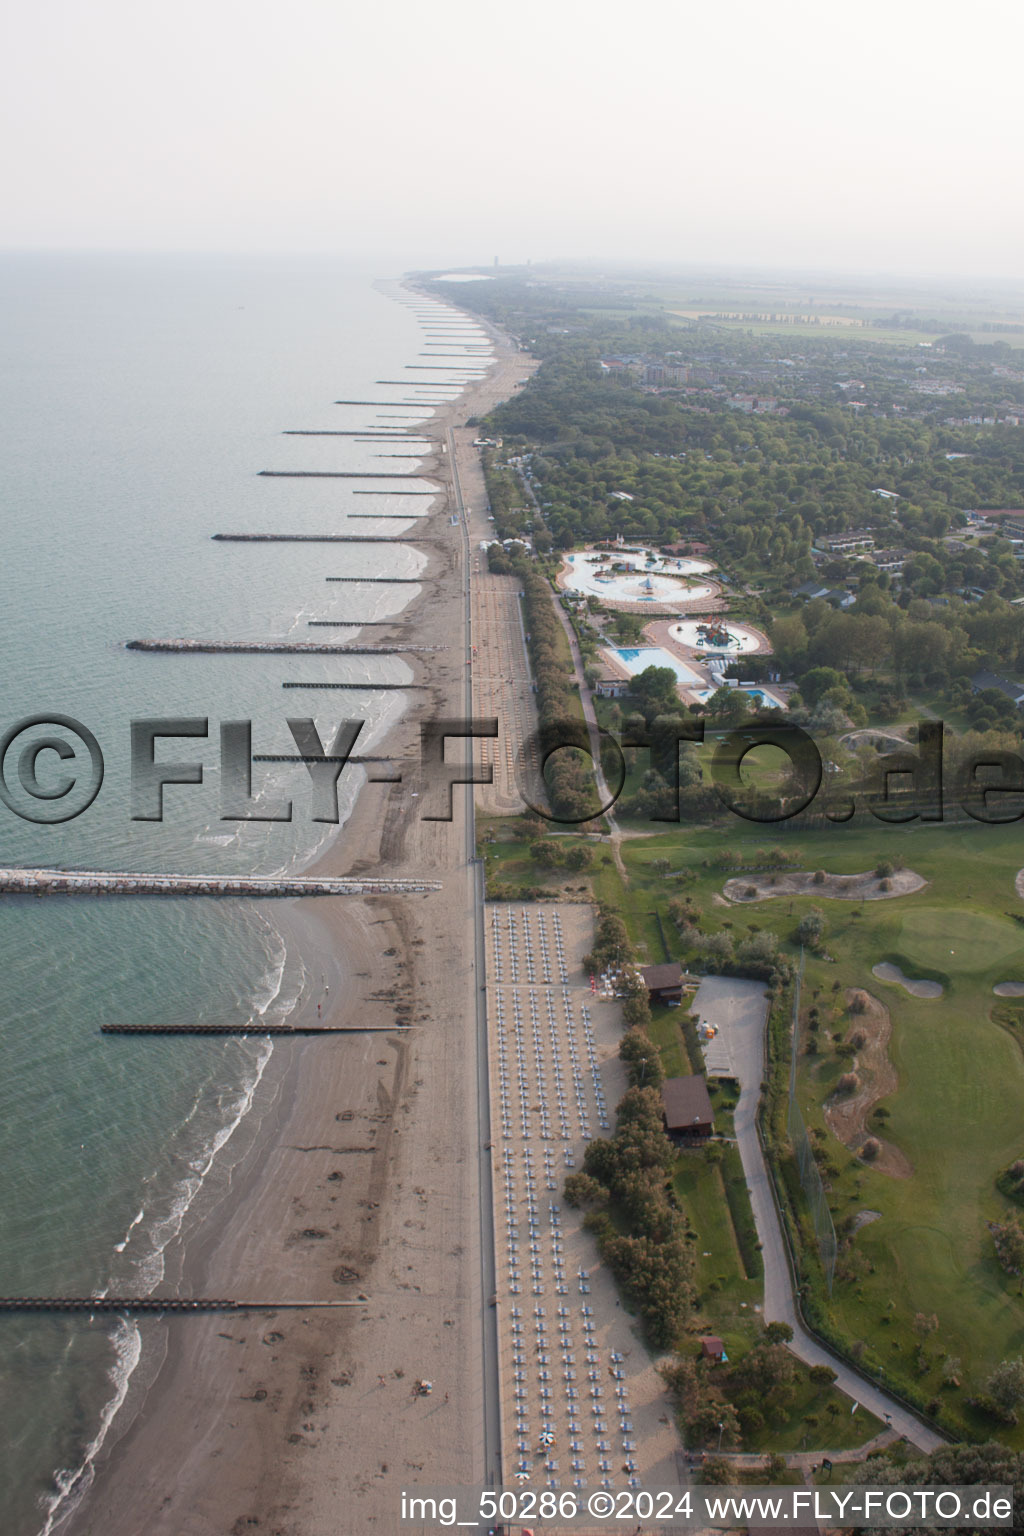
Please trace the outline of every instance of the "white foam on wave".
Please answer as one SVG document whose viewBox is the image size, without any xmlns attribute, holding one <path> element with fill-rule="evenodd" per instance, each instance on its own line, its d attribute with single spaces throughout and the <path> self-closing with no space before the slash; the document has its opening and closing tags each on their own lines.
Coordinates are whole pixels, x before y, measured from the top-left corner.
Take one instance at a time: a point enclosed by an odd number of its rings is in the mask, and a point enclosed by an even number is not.
<svg viewBox="0 0 1024 1536">
<path fill-rule="evenodd" d="M 87 1448 L 80 1464 L 76 1469 L 59 1469 L 54 1475 L 57 1490 L 43 1502 L 45 1521 L 38 1536 L 50 1536 L 73 1514 L 92 1485 L 95 1475 L 95 1462 L 105 1442 L 111 1426 L 127 1395 L 129 1383 L 141 1357 L 142 1343 L 140 1330 L 130 1319 L 119 1317 L 110 1338 L 115 1352 L 115 1359 L 109 1374 L 115 1391 L 102 1411 L 98 1431 Z"/>
<path fill-rule="evenodd" d="M 252 1106 L 259 1085 L 274 1050 L 270 1038 L 258 1040 L 251 1078 L 234 1097 L 230 1117 L 190 1162 L 189 1171 L 175 1187 L 167 1214 L 145 1229 L 151 1250 L 131 1259 L 138 1279 L 133 1288 L 140 1294 L 150 1294 L 165 1276 L 165 1250 L 180 1232 L 186 1216 L 221 1150 L 226 1146 Z M 56 1492 L 44 1501 L 45 1522 L 38 1536 L 51 1536 L 76 1509 L 94 1481 L 95 1463 L 115 1418 L 126 1398 L 130 1381 L 142 1355 L 142 1339 L 137 1325 L 128 1318 L 118 1318 L 111 1340 L 116 1356 L 109 1375 L 115 1390 L 101 1412 L 99 1427 L 77 1468 L 55 1471 Z M 263 978 L 267 991 L 259 1011 L 261 1016 L 280 994 L 285 959 Z M 130 1224 L 125 1239 L 114 1247 L 117 1252 L 125 1251 L 134 1230 L 145 1222 L 146 1207 L 142 1207 Z M 191 1120 L 203 1099 L 200 1095 L 186 1120 Z"/>
<path fill-rule="evenodd" d="M 125 1237 L 121 1242 L 115 1245 L 115 1251 L 120 1253 L 124 1251 L 131 1237 L 132 1232 L 141 1222 L 144 1218 L 146 1208 L 142 1207 L 128 1226 Z"/>
</svg>

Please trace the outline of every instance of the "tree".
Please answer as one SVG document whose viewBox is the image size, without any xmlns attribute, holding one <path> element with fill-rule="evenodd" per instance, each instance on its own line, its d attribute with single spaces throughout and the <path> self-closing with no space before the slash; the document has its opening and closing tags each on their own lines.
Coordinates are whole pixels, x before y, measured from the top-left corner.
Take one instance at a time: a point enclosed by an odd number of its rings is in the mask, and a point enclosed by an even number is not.
<svg viewBox="0 0 1024 1536">
<path fill-rule="evenodd" d="M 773 649 L 786 675 L 791 675 L 798 670 L 806 655 L 808 642 L 807 630 L 800 616 L 777 619 L 771 626 L 770 635 Z"/>
<path fill-rule="evenodd" d="M 998 1258 L 1004 1270 L 1009 1273 L 1020 1277 L 1019 1294 L 1024 1294 L 1024 1230 L 1018 1216 L 1013 1215 L 1004 1224 L 994 1226 L 992 1230 Z"/>
<path fill-rule="evenodd" d="M 703 1384 L 694 1360 L 684 1356 L 658 1368 L 669 1390 L 679 1403 L 684 1419 L 689 1420 L 696 1411 L 703 1394 Z"/>
<path fill-rule="evenodd" d="M 1012 1359 L 1005 1360 L 998 1365 L 989 1377 L 987 1384 L 987 1392 L 999 1406 L 1008 1411 L 1014 1410 L 1024 1399 L 1024 1360 L 1020 1355 Z"/>
<path fill-rule="evenodd" d="M 575 1208 L 586 1205 L 593 1206 L 601 1206 L 607 1203 L 609 1196 L 608 1190 L 599 1180 L 583 1171 L 568 1175 L 564 1184 L 564 1196 L 567 1204 Z"/>
<path fill-rule="evenodd" d="M 657 1086 L 665 1079 L 658 1048 L 642 1029 L 632 1027 L 622 1038 L 619 1049 L 619 1057 L 628 1064 L 630 1084 L 634 1086 Z"/>
<path fill-rule="evenodd" d="M 704 1464 L 701 1470 L 701 1480 L 704 1485 L 728 1486 L 733 1483 L 735 1474 L 730 1463 L 723 1458 L 711 1457 Z M 718 1426 L 712 1426 L 716 1434 Z"/>
<path fill-rule="evenodd" d="M 798 941 L 812 948 L 816 948 L 820 942 L 825 932 L 825 920 L 821 910 L 812 907 L 800 920 L 797 931 Z"/>
<path fill-rule="evenodd" d="M 805 701 L 813 705 L 825 694 L 835 689 L 847 692 L 847 683 L 844 675 L 830 666 L 818 666 L 807 671 L 800 679 L 800 692 Z"/>
<path fill-rule="evenodd" d="M 678 678 L 673 668 L 651 665 L 633 677 L 630 687 L 632 693 L 647 704 L 668 710 L 679 703 L 677 688 Z"/>
<path fill-rule="evenodd" d="M 687 1426 L 692 1438 L 699 1443 L 727 1446 L 739 1445 L 741 1435 L 737 1411 L 731 1402 L 710 1394 L 699 1408 Z M 709 1460 L 704 1469 L 704 1476 L 706 1481 L 708 1469 L 714 1464 Z M 726 1481 L 732 1482 L 731 1470 Z"/>
<path fill-rule="evenodd" d="M 623 1004 L 623 1020 L 632 1030 L 647 1025 L 651 1019 L 651 1012 L 646 994 L 637 993 L 626 998 Z"/>
<path fill-rule="evenodd" d="M 765 1328 L 765 1338 L 773 1343 L 788 1343 L 793 1340 L 794 1334 L 792 1326 L 783 1321 L 775 1320 L 767 1324 Z M 831 1379 L 835 1378 L 834 1371 Z"/>
<path fill-rule="evenodd" d="M 740 721 L 746 719 L 751 712 L 751 702 L 745 693 L 740 690 L 724 686 L 718 688 L 707 702 L 707 711 L 714 720 L 725 726 L 736 724 Z"/>
</svg>

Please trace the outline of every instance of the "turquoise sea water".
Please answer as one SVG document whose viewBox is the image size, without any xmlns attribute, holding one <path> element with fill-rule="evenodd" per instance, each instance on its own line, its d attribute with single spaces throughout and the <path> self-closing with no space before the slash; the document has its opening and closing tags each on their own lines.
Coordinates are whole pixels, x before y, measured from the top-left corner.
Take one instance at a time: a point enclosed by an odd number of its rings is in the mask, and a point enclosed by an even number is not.
<svg viewBox="0 0 1024 1536">
<path fill-rule="evenodd" d="M 306 865 L 331 831 L 310 822 L 302 768 L 255 769 L 255 794 L 292 797 L 293 823 L 231 825 L 218 820 L 218 721 L 252 718 L 256 752 L 292 751 L 286 715 L 311 715 L 328 738 L 343 714 L 366 719 L 360 751 L 402 710 L 404 694 L 373 692 L 372 681 L 408 678 L 401 659 L 137 655 L 122 648 L 134 636 L 353 638 L 353 631 L 309 630 L 310 617 L 378 617 L 398 610 L 418 588 L 327 585 L 327 574 L 417 574 L 423 557 L 411 548 L 211 543 L 215 531 L 339 531 L 349 510 L 409 511 L 409 499 L 354 498 L 349 482 L 258 479 L 260 468 L 384 468 L 388 444 L 281 436 L 283 429 L 379 426 L 374 409 L 333 406 L 335 398 L 396 399 L 407 392 L 373 382 L 398 377 L 424 344 L 418 321 L 363 274 L 328 261 L 24 256 L 0 258 L 0 327 L 7 342 L 2 366 L 3 730 L 27 715 L 61 713 L 83 721 L 101 742 L 108 772 L 96 802 L 64 826 L 34 827 L 0 806 L 0 862 L 254 874 Z M 201 1183 L 214 1157 L 231 1158 L 231 1130 L 259 1099 L 274 1068 L 267 1039 L 104 1039 L 102 1021 L 276 1020 L 324 986 L 319 960 L 312 975 L 284 903 L 3 898 L 0 902 L 0 1295 L 149 1290 L 163 1279 L 165 1247 L 202 1206 Z M 22 1536 L 58 1527 L 140 1351 L 140 1333 L 130 1324 L 0 1315 L 0 1530 Z M 128 789 L 128 721 L 177 715 L 210 719 L 210 740 L 164 744 L 161 756 L 203 760 L 206 783 L 169 791 L 163 824 L 131 822 Z M 366 681 L 366 692 L 283 692 L 282 681 Z M 404 525 L 359 522 L 350 530 L 396 532 Z"/>
</svg>

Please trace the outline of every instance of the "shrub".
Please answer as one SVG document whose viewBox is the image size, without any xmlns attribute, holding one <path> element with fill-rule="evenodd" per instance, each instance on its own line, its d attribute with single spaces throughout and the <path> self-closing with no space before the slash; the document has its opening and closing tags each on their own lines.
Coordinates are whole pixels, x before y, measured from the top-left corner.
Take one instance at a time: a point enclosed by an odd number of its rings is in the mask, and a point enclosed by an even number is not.
<svg viewBox="0 0 1024 1536">
<path fill-rule="evenodd" d="M 888 860 L 880 860 L 876 866 L 874 872 L 877 879 L 882 880 L 891 877 L 894 872 L 894 866 L 892 862 Z"/>
<path fill-rule="evenodd" d="M 797 931 L 799 941 L 813 948 L 817 946 L 823 936 L 825 929 L 825 922 L 823 914 L 817 908 L 811 908 L 800 920 Z"/>
<path fill-rule="evenodd" d="M 881 1150 L 881 1146 L 879 1142 L 876 1138 L 868 1138 L 860 1149 L 860 1155 L 863 1160 L 868 1162 L 872 1162 L 876 1160 Z"/>
<path fill-rule="evenodd" d="M 822 868 L 815 871 L 813 878 L 813 883 L 816 885 L 824 885 L 826 878 L 826 873 Z"/>
<path fill-rule="evenodd" d="M 765 1336 L 771 1343 L 788 1343 L 792 1341 L 794 1336 L 793 1329 L 789 1324 L 781 1321 L 772 1321 L 765 1326 Z"/>
<path fill-rule="evenodd" d="M 851 1071 L 841 1075 L 837 1084 L 837 1092 L 844 1094 L 850 1094 L 856 1091 L 859 1085 L 859 1079 L 856 1073 Z"/>
</svg>

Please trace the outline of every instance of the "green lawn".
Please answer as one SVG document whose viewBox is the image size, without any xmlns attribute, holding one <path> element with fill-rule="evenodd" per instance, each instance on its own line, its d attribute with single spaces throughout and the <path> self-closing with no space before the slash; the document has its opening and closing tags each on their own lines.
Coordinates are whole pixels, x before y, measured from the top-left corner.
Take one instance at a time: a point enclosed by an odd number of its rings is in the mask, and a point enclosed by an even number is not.
<svg viewBox="0 0 1024 1536">
<path fill-rule="evenodd" d="M 1017 979 L 1009 975 L 1024 954 L 1024 930 L 1011 920 L 960 907 L 929 906 L 909 907 L 901 917 L 898 947 L 913 965 L 942 973 L 950 979 L 957 977 L 957 985 L 999 966 L 1008 973 L 996 979 Z"/>
<path fill-rule="evenodd" d="M 1008 914 L 1023 910 L 1013 879 L 1024 863 L 1024 832 L 1015 826 L 879 824 L 860 813 L 854 822 L 822 833 L 791 827 L 758 829 L 738 821 L 711 829 L 678 829 L 623 844 L 631 884 L 621 896 L 630 925 L 640 932 L 653 905 L 682 890 L 695 901 L 707 930 L 730 926 L 738 939 L 752 926 L 772 928 L 790 948 L 801 913 L 816 905 L 826 914 L 825 957 L 807 956 L 804 1008 L 816 1003 L 823 1015 L 820 1056 L 801 1060 L 798 1093 L 809 1126 L 825 1128 L 822 1103 L 847 1065 L 833 1049 L 853 1023 L 835 1004 L 847 987 L 865 987 L 886 1004 L 894 1021 L 890 1053 L 899 1073 L 900 1089 L 885 1105 L 892 1117 L 878 1131 L 901 1148 L 915 1167 L 912 1178 L 899 1181 L 865 1166 L 828 1134 L 826 1150 L 834 1170 L 829 1195 L 837 1223 L 865 1208 L 882 1213 L 854 1238 L 854 1275 L 836 1284 L 830 1316 L 850 1342 L 903 1383 L 940 1400 L 975 1431 L 1024 1445 L 1024 1429 L 1008 1431 L 963 1409 L 963 1402 L 1000 1360 L 1024 1351 L 1024 1308 L 1016 1282 L 998 1267 L 987 1222 L 1001 1218 L 1011 1205 L 994 1187 L 998 1172 L 1024 1151 L 1024 1031 L 992 1020 L 994 982 L 1024 978 L 1024 930 Z M 872 868 L 882 858 L 900 860 L 930 882 L 917 895 L 859 904 L 813 894 L 730 908 L 715 903 L 727 873 L 706 865 L 726 846 L 749 858 L 774 841 L 801 852 L 800 867 L 848 874 Z M 894 958 L 909 976 L 939 976 L 947 989 L 939 1000 L 919 1000 L 871 975 L 874 963 Z M 961 1360 L 960 1392 L 941 1388 L 940 1366 L 947 1354 Z M 673 872 L 688 865 L 696 876 L 689 884 L 662 877 L 650 861 L 667 856 Z M 923 1339 L 914 1327 L 917 1314 L 939 1318 L 939 1330 Z"/>
</svg>

